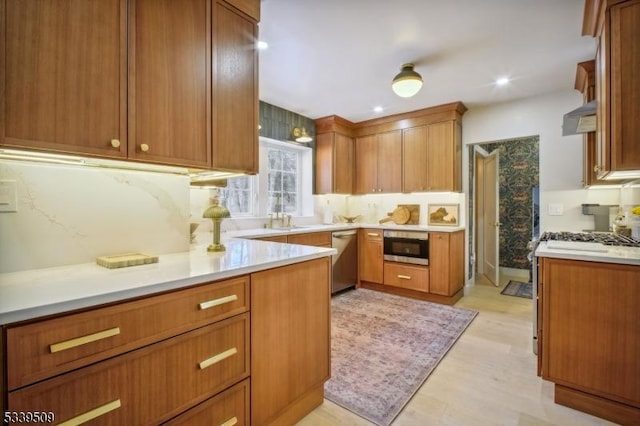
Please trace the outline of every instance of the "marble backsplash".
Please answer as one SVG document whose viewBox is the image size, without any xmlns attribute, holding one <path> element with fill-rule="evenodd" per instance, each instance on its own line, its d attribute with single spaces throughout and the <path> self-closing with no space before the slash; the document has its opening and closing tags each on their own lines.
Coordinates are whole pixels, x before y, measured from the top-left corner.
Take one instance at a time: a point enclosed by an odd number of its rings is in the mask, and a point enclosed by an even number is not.
<svg viewBox="0 0 640 426">
<path fill-rule="evenodd" d="M 127 171 L 98 168 L 10 161 L 0 161 L 0 181 L 14 181 L 17 188 L 17 212 L 0 212 L 0 273 L 96 261 L 95 257 L 130 252 L 144 252 L 150 254 L 161 254 L 189 250 L 189 178 L 185 176 L 138 171 Z"/>
</svg>

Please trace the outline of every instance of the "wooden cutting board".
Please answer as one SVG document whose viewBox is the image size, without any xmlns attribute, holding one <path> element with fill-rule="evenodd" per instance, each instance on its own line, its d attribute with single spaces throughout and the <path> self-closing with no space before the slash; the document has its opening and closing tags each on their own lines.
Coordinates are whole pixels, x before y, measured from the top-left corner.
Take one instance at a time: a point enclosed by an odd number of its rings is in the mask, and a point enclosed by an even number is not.
<svg viewBox="0 0 640 426">
<path fill-rule="evenodd" d="M 389 217 L 381 219 L 378 223 L 386 223 L 384 222 L 392 221 L 397 224 L 406 224 L 409 220 L 411 216 L 410 211 L 405 207 L 399 206 L 391 213 L 389 213 Z"/>
<path fill-rule="evenodd" d="M 401 204 L 397 206 L 399 207 L 403 207 L 407 208 L 410 214 L 410 217 L 406 224 L 411 225 L 417 225 L 419 224 L 420 216 L 420 205 L 418 204 Z"/>
</svg>

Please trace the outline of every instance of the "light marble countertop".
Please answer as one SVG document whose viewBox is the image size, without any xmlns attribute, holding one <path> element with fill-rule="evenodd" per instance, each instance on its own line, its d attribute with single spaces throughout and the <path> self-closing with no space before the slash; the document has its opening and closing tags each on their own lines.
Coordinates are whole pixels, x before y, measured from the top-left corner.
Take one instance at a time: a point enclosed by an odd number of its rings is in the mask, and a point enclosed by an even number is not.
<svg viewBox="0 0 640 426">
<path fill-rule="evenodd" d="M 336 253 L 336 249 L 242 239 L 230 239 L 225 241 L 226 251 L 221 253 L 207 253 L 206 248 L 208 243 L 193 244 L 189 252 L 160 255 L 158 263 L 114 269 L 108 269 L 93 263 L 63 266 L 0 274 L 0 325 L 16 322 L 156 293 L 251 273 L 272 268 L 328 256 Z"/>
<path fill-rule="evenodd" d="M 544 241 L 539 244 L 534 254 L 538 257 L 543 257 L 585 261 L 635 265 L 640 265 L 640 247 L 632 247 L 610 246 L 598 243 L 580 242 Z"/>
<path fill-rule="evenodd" d="M 369 229 L 396 230 L 434 232 L 452 232 L 463 231 L 465 227 L 413 225 L 379 224 L 355 223 L 352 224 L 342 223 L 336 224 L 322 224 L 295 226 L 291 228 L 259 228 L 242 230 L 230 231 L 223 233 L 222 239 L 229 238 L 257 238 L 271 236 L 295 234 L 314 232 L 330 232 L 364 228 Z"/>
</svg>

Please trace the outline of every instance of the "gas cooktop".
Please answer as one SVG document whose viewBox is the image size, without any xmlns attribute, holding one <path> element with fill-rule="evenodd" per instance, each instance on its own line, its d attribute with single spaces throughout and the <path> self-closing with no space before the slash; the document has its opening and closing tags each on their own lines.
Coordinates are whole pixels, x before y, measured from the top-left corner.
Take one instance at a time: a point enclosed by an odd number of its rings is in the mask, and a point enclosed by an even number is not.
<svg viewBox="0 0 640 426">
<path fill-rule="evenodd" d="M 544 232 L 540 237 L 539 241 L 566 241 L 575 242 L 598 243 L 605 245 L 613 246 L 636 247 L 640 247 L 640 242 L 632 238 L 612 233 L 600 232 L 587 232 L 583 233 L 573 232 Z"/>
</svg>

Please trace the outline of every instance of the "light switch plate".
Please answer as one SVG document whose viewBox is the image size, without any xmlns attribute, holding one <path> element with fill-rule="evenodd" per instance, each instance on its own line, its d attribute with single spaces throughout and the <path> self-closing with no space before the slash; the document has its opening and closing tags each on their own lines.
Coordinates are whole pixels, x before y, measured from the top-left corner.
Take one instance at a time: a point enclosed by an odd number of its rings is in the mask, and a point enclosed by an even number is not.
<svg viewBox="0 0 640 426">
<path fill-rule="evenodd" d="M 563 204 L 555 203 L 550 203 L 548 206 L 548 214 L 551 216 L 558 216 L 563 215 Z"/>
<path fill-rule="evenodd" d="M 17 184 L 15 180 L 0 180 L 0 212 L 17 212 Z"/>
</svg>

